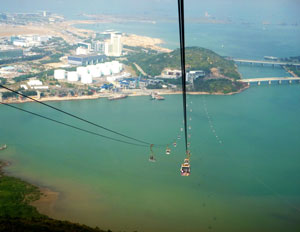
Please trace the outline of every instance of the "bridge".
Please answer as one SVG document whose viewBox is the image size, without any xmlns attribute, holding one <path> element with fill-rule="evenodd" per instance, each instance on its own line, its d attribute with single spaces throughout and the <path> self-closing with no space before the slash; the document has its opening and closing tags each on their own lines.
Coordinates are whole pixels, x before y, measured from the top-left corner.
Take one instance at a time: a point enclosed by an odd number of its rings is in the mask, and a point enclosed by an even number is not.
<svg viewBox="0 0 300 232">
<path fill-rule="evenodd" d="M 268 83 L 269 85 L 274 84 L 290 83 L 288 84 L 296 83 L 300 83 L 300 77 L 269 77 L 267 78 L 259 78 L 241 79 L 237 81 L 241 82 L 249 84 L 247 85 L 254 84 L 261 85 L 261 83 Z"/>
<path fill-rule="evenodd" d="M 237 63 L 255 64 L 259 64 L 263 66 L 264 65 L 269 65 L 276 66 L 274 65 L 283 66 L 289 65 L 296 66 L 300 67 L 300 63 L 286 62 L 271 61 L 265 60 L 256 60 L 240 59 L 233 59 L 233 61 L 235 61 Z"/>
</svg>

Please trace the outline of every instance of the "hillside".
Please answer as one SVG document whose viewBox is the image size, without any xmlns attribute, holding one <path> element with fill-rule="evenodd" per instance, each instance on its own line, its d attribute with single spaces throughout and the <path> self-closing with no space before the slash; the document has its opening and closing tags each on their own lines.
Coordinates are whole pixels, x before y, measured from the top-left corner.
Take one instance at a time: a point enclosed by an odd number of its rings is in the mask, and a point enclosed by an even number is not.
<svg viewBox="0 0 300 232">
<path fill-rule="evenodd" d="M 196 47 L 186 47 L 186 61 L 187 71 L 192 70 L 202 70 L 209 74 L 212 68 L 216 68 L 219 70 L 220 74 L 230 78 L 236 79 L 240 79 L 240 75 L 237 71 L 234 62 L 229 60 L 224 59 L 224 58 L 212 51 L 204 48 Z M 141 51 L 136 53 L 133 53 L 128 56 L 128 61 L 133 63 L 137 63 L 147 74 L 151 76 L 155 76 L 160 75 L 162 71 L 166 68 L 180 69 L 180 51 L 181 50 L 177 49 L 169 53 L 149 53 Z"/>
</svg>

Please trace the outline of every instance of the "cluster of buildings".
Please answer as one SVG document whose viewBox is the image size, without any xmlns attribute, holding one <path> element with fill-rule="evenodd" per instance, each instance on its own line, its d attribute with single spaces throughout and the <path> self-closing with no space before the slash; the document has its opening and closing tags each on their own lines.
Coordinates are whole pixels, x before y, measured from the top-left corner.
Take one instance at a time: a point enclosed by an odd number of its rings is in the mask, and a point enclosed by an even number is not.
<svg viewBox="0 0 300 232">
<path fill-rule="evenodd" d="M 51 36 L 47 36 L 31 35 L 27 35 L 25 36 L 12 36 L 11 38 L 11 42 L 14 46 L 19 47 L 35 47 L 39 46 L 44 42 L 48 42 L 49 39 L 51 39 Z"/>
<path fill-rule="evenodd" d="M 117 57 L 122 56 L 123 50 L 122 39 L 122 37 L 121 33 L 112 31 L 107 31 L 109 32 L 103 32 L 103 38 L 107 39 L 104 41 L 95 40 L 90 43 L 84 42 L 79 42 L 75 52 L 76 56 L 87 56 L 103 55 Z M 109 36 L 109 39 L 106 38 Z"/>
<path fill-rule="evenodd" d="M 7 23 L 17 25 L 23 25 L 27 23 L 47 23 L 60 22 L 64 20 L 64 16 L 57 15 L 47 11 L 38 11 L 40 12 L 32 13 L 34 12 L 28 13 L 15 13 L 1 12 L 0 15 L 0 23 Z"/>
<path fill-rule="evenodd" d="M 26 90 L 30 89 L 39 90 L 45 90 L 49 89 L 49 86 L 43 85 L 42 81 L 36 79 L 33 79 L 29 80 L 26 84 L 22 84 L 21 83 L 20 88 L 22 88 Z"/>
<path fill-rule="evenodd" d="M 76 82 L 81 81 L 81 83 L 86 84 L 91 84 L 95 78 L 98 78 L 104 76 L 109 76 L 113 75 L 118 74 L 123 70 L 123 65 L 118 61 L 113 61 L 111 62 L 100 63 L 93 65 L 89 65 L 85 67 L 84 66 L 80 66 L 76 68 L 76 71 L 72 71 L 68 72 L 66 70 L 62 69 L 58 69 L 54 71 L 54 78 L 58 80 L 63 80 L 67 79 L 67 81 L 72 82 Z"/>
<path fill-rule="evenodd" d="M 181 75 L 181 70 L 171 69 L 167 69 L 163 71 L 161 76 L 159 76 L 159 78 L 166 79 L 176 79 L 180 78 L 182 74 Z M 194 71 L 190 71 L 186 73 L 186 81 L 193 83 L 195 79 L 200 78 L 206 77 L 204 76 L 206 75 L 205 72 L 202 70 L 196 70 Z"/>
</svg>

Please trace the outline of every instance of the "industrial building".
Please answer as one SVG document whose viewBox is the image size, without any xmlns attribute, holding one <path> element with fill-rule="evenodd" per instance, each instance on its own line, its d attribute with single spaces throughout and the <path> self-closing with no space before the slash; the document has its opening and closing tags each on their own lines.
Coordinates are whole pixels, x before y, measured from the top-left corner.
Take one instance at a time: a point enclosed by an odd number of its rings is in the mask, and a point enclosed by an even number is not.
<svg viewBox="0 0 300 232">
<path fill-rule="evenodd" d="M 104 55 L 91 54 L 89 55 L 80 55 L 68 56 L 68 63 L 72 65 L 83 66 L 89 65 L 92 64 L 96 64 L 104 61 L 105 57 Z"/>
</svg>

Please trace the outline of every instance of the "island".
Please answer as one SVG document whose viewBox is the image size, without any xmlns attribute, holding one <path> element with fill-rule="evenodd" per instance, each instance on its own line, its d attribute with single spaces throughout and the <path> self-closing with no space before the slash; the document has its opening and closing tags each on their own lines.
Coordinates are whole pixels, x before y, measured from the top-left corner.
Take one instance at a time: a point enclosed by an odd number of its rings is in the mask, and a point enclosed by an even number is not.
<svg viewBox="0 0 300 232">
<path fill-rule="evenodd" d="M 197 47 L 187 47 L 185 50 L 186 63 L 188 90 L 190 92 L 214 93 L 225 94 L 237 92 L 247 87 L 245 84 L 236 81 L 241 78 L 234 61 L 227 59 L 208 49 Z M 181 85 L 180 54 L 180 50 L 178 49 L 168 53 L 157 52 L 152 50 L 141 49 L 137 52 L 134 52 L 128 56 L 129 64 L 135 64 L 135 66 L 140 68 L 135 70 L 140 75 L 147 75 L 158 80 L 162 80 L 162 83 L 156 85 L 156 88 L 162 88 L 163 84 L 167 85 L 168 84 Z"/>
</svg>

